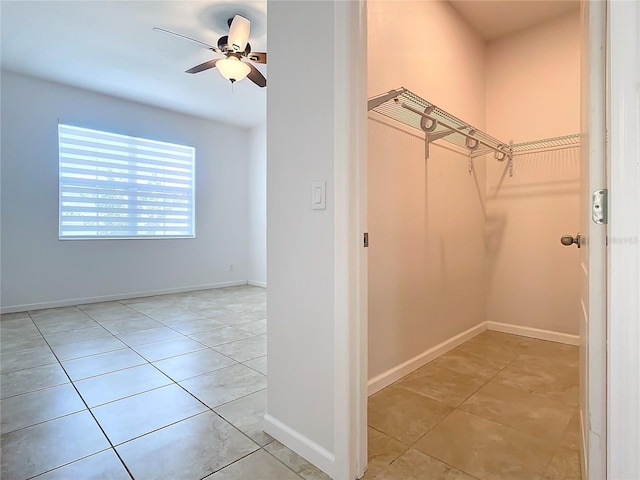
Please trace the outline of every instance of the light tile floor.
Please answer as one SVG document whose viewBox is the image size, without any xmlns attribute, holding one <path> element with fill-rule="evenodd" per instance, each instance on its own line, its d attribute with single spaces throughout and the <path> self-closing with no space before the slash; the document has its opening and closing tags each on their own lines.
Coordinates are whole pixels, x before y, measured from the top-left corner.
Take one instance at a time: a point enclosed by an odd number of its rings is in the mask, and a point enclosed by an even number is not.
<svg viewBox="0 0 640 480">
<path fill-rule="evenodd" d="M 113 480 L 134 479 L 289 480 L 327 480 L 327 476 L 263 432 L 260 423 L 266 409 L 267 366 L 266 361 L 266 290 L 244 286 L 2 315 L 0 323 L 1 479 L 14 480 L 33 478 L 69 480 L 99 478 Z"/>
<path fill-rule="evenodd" d="M 486 331 L 373 395 L 369 399 L 369 468 L 364 478 L 370 480 L 580 480 L 578 397 L 578 347 Z"/>
</svg>

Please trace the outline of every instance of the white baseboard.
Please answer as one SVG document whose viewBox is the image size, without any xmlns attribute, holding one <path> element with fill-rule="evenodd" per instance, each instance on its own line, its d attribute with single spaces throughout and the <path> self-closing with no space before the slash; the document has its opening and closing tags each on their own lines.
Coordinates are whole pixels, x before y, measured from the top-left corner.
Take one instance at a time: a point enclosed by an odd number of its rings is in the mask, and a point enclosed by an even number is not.
<svg viewBox="0 0 640 480">
<path fill-rule="evenodd" d="M 333 478 L 333 474 L 335 469 L 335 455 L 324 448 L 282 422 L 270 415 L 266 413 L 263 425 L 264 431 L 283 444 Z"/>
<path fill-rule="evenodd" d="M 538 339 L 578 346 L 580 345 L 580 340 L 579 335 L 575 335 L 540 329 L 530 327 L 487 321 L 485 326 L 488 330 L 528 337 Z"/>
<path fill-rule="evenodd" d="M 368 395 L 371 395 L 390 385 L 401 378 L 447 352 L 486 330 L 485 322 L 482 323 L 463 332 L 421 353 L 397 366 L 392 368 L 368 381 Z"/>
<path fill-rule="evenodd" d="M 249 286 L 250 285 L 265 288 L 267 288 L 267 286 L 266 282 L 257 281 L 251 280 L 250 280 L 247 282 Z"/>
<path fill-rule="evenodd" d="M 480 324 L 447 340 L 392 368 L 368 381 L 368 392 L 369 396 L 383 389 L 408 374 L 486 330 L 495 331 L 538 339 L 579 346 L 580 340 L 579 335 L 574 335 L 529 327 L 488 321 Z"/>
<path fill-rule="evenodd" d="M 25 311 L 78 305 L 111 301 L 153 296 L 167 294 L 180 293 L 226 287 L 235 286 L 247 285 L 247 281 L 232 281 L 210 284 L 182 287 L 149 291 L 143 291 L 119 294 L 101 296 L 70 299 L 19 305 L 3 306 L 0 309 L 0 313 L 5 314 Z"/>
</svg>

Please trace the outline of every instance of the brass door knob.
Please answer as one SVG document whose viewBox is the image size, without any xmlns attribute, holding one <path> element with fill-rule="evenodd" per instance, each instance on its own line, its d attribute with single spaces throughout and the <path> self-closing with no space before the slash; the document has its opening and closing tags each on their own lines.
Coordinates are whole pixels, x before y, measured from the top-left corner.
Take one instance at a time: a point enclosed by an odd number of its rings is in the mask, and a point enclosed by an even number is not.
<svg viewBox="0 0 640 480">
<path fill-rule="evenodd" d="M 580 243 L 581 237 L 580 233 L 577 233 L 576 237 L 572 237 L 571 235 L 563 235 L 560 240 L 563 245 L 566 246 L 570 246 L 574 244 L 576 244 L 580 249 Z"/>
</svg>

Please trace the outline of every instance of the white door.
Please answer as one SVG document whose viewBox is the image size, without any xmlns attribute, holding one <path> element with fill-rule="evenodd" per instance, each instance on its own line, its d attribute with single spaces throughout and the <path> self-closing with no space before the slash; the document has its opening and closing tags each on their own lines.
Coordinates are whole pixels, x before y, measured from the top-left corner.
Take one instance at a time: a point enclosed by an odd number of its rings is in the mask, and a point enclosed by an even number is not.
<svg viewBox="0 0 640 480">
<path fill-rule="evenodd" d="M 580 239 L 578 244 L 581 249 L 580 259 L 583 273 L 581 294 L 582 314 L 580 325 L 580 373 L 581 397 L 580 407 L 582 442 L 582 474 L 584 479 L 606 480 L 606 275 L 606 224 L 597 224 L 592 217 L 592 197 L 595 191 L 606 188 L 606 68 L 606 2 L 583 1 L 581 7 L 583 37 L 582 42 L 581 99 L 581 186 Z"/>
</svg>

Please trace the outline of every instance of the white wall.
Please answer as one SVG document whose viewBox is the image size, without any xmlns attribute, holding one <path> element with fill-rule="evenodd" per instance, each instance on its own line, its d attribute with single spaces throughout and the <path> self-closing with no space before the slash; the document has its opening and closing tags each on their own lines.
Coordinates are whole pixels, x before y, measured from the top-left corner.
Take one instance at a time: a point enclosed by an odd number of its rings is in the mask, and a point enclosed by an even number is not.
<svg viewBox="0 0 640 480">
<path fill-rule="evenodd" d="M 359 292 L 357 286 L 360 255 L 354 254 L 361 242 L 358 177 L 361 172 L 366 120 L 366 72 L 357 65 L 352 69 L 352 59 L 366 50 L 364 2 L 304 1 L 269 2 L 269 35 L 270 75 L 267 96 L 267 233 L 269 388 L 265 431 L 337 479 L 354 479 L 359 468 L 353 454 L 361 442 L 366 443 L 366 422 L 359 425 L 355 404 L 366 401 L 366 396 L 360 395 L 359 366 L 360 338 L 357 334 Z M 311 189 L 313 181 L 326 181 L 326 210 L 312 210 Z"/>
<path fill-rule="evenodd" d="M 266 431 L 327 471 L 332 471 L 334 446 L 334 266 L 334 171 L 333 46 L 334 4 L 326 1 L 269 2 L 269 85 L 267 95 L 267 233 L 269 386 Z M 311 186 L 313 181 L 327 181 L 327 210 L 311 210 Z"/>
<path fill-rule="evenodd" d="M 579 182 L 580 178 L 579 149 L 566 150 L 515 157 L 513 178 L 505 175 L 506 163 L 487 162 L 487 320 L 577 335 L 579 328 L 579 294 L 580 290 L 579 251 L 575 246 L 569 248 L 561 245 L 560 238 L 563 234 L 575 235 L 579 229 Z M 580 30 L 579 10 L 488 44 L 486 65 L 487 131 L 505 141 L 521 142 L 578 133 L 580 129 Z"/>
<path fill-rule="evenodd" d="M 476 159 L 474 174 L 468 174 L 468 159 L 466 155 L 432 144 L 429 161 L 424 161 L 424 137 L 421 131 L 413 130 L 408 133 L 394 122 L 369 114 L 368 217 L 370 238 L 369 257 L 369 377 L 378 388 L 384 386 L 396 367 L 448 339 L 485 321 L 484 270 L 484 198 L 485 168 L 483 159 Z M 373 1 L 368 3 L 368 92 L 370 97 L 403 86 L 480 129 L 484 128 L 485 102 L 484 42 L 447 2 Z"/>
<path fill-rule="evenodd" d="M 247 282 L 248 274 L 247 236 L 249 131 L 4 71 L 2 75 L 2 189 L 1 248 L 2 306 L 5 311 L 57 304 L 73 303 L 103 298 L 131 296 L 145 292 L 159 292 Z M 57 126 L 58 122 L 195 146 L 196 151 L 196 239 L 58 241 L 58 179 Z"/>
<path fill-rule="evenodd" d="M 252 129 L 250 135 L 250 153 L 248 171 L 249 176 L 248 181 L 248 278 L 250 284 L 266 287 L 266 162 L 266 123 Z"/>
</svg>

